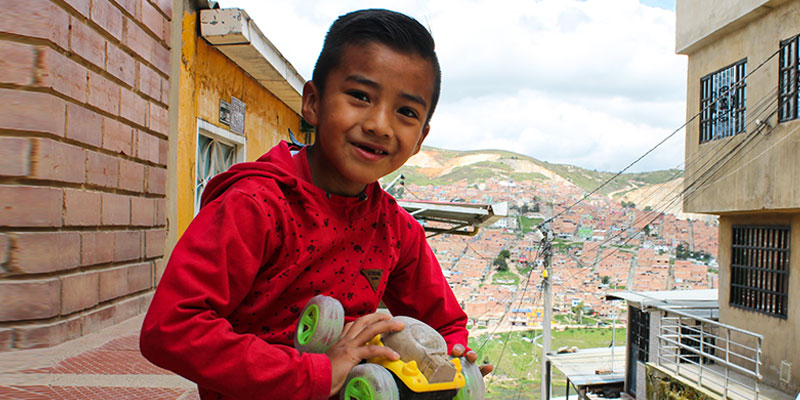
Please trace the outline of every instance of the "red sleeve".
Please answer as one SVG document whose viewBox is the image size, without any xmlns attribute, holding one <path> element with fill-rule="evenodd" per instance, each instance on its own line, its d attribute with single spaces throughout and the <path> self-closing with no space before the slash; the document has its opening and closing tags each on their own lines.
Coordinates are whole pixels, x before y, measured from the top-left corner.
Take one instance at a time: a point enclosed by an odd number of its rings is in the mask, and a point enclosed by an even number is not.
<svg viewBox="0 0 800 400">
<path fill-rule="evenodd" d="M 249 195 L 233 188 L 218 199 L 203 207 L 175 247 L 143 323 L 140 342 L 141 352 L 151 362 L 197 383 L 200 387 L 243 399 L 328 399 L 331 383 L 331 365 L 325 354 L 301 354 L 289 346 L 269 344 L 254 335 L 236 333 L 227 319 L 249 292 L 251 285 L 264 262 L 279 246 L 269 234 L 272 228 L 264 208 Z"/>
<path fill-rule="evenodd" d="M 455 344 L 461 344 L 467 349 L 468 332 L 466 328 L 467 316 L 460 306 L 442 272 L 439 264 L 427 242 L 423 228 L 411 217 L 407 217 L 411 221 L 408 232 L 404 232 L 401 259 L 389 278 L 386 291 L 383 297 L 384 302 L 393 314 L 410 316 L 426 323 L 438 331 L 444 337 L 450 354 Z M 404 220 L 400 226 L 407 226 Z"/>
</svg>

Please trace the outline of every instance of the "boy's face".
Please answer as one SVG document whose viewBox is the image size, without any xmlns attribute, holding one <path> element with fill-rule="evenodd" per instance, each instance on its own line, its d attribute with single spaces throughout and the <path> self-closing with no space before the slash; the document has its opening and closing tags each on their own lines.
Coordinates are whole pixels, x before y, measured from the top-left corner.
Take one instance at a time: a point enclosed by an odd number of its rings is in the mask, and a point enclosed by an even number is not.
<svg viewBox="0 0 800 400">
<path fill-rule="evenodd" d="M 364 187 L 402 166 L 410 157 L 418 152 L 429 130 L 426 120 L 431 106 L 434 84 L 434 73 L 431 63 L 417 55 L 401 53 L 381 44 L 373 42 L 362 45 L 351 45 L 346 47 L 338 67 L 330 71 L 322 94 L 310 81 L 304 87 L 302 112 L 305 119 L 317 129 L 316 143 L 309 149 L 308 155 L 314 184 L 329 192 L 344 195 L 355 195 L 363 191 Z"/>
</svg>

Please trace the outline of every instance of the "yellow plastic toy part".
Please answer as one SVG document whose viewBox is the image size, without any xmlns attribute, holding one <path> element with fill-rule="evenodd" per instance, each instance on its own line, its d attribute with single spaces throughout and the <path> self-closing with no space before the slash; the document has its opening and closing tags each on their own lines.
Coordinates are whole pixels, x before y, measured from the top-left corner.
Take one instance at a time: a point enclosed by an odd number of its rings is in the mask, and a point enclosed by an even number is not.
<svg viewBox="0 0 800 400">
<path fill-rule="evenodd" d="M 418 368 L 416 361 L 411 361 L 407 363 L 401 360 L 392 361 L 382 357 L 374 357 L 367 360 L 368 362 L 380 365 L 394 373 L 409 389 L 417 393 L 440 391 L 455 389 L 460 389 L 466 385 L 466 381 L 462 373 L 462 367 L 460 358 L 454 358 L 450 360 L 454 365 L 457 372 L 452 382 L 429 383 L 426 377 Z M 379 335 L 378 335 L 366 344 L 373 345 L 384 346 Z"/>
</svg>

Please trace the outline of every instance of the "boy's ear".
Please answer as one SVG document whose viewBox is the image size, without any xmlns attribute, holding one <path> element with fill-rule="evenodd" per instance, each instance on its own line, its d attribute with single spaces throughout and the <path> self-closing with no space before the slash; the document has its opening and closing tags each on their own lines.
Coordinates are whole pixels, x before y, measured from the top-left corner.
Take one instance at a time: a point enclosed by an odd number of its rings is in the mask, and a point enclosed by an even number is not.
<svg viewBox="0 0 800 400">
<path fill-rule="evenodd" d="M 301 110 L 303 118 L 312 126 L 316 127 L 318 122 L 318 108 L 320 99 L 318 90 L 312 81 L 307 81 L 304 85 L 303 89 L 302 106 Z"/>
<path fill-rule="evenodd" d="M 422 144 L 423 142 L 426 138 L 427 137 L 430 130 L 430 125 L 426 124 L 421 133 L 421 135 L 414 151 L 412 154 L 413 155 L 417 154 L 421 149 Z"/>
</svg>

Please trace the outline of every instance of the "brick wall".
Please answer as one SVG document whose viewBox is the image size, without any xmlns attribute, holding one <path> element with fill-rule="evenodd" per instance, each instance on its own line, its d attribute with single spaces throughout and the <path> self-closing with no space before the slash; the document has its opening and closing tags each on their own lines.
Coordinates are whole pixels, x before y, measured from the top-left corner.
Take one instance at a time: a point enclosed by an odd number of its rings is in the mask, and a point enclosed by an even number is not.
<svg viewBox="0 0 800 400">
<path fill-rule="evenodd" d="M 165 206 L 169 76 L 169 43 L 172 0 L 0 0 L 0 103 L 0 234 L 0 351 L 50 346 L 98 330 L 144 312 L 153 290 L 155 265 L 162 262 L 166 230 Z"/>
</svg>

